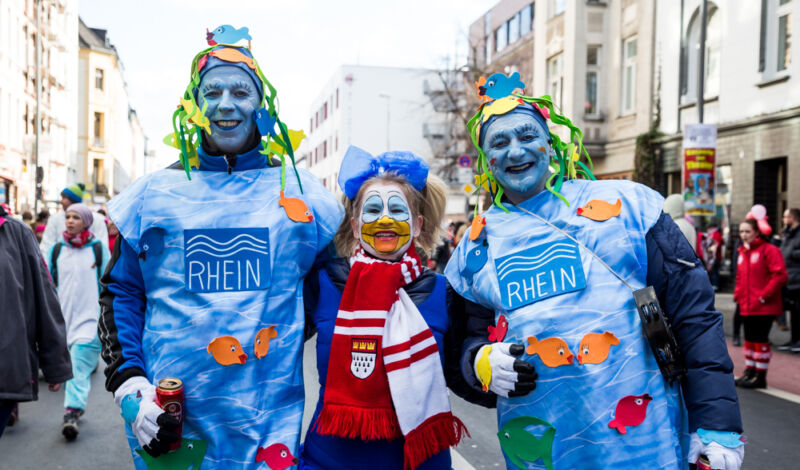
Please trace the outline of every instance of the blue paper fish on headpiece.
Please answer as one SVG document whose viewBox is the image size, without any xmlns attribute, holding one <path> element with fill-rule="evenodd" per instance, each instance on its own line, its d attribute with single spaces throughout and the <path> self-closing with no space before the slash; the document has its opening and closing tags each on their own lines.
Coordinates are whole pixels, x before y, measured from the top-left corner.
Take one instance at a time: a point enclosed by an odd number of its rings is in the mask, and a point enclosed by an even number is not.
<svg viewBox="0 0 800 470">
<path fill-rule="evenodd" d="M 490 76 L 486 81 L 478 87 L 480 96 L 487 96 L 493 99 L 499 99 L 511 95 L 515 89 L 524 90 L 525 84 L 521 81 L 519 72 L 515 72 L 509 77 L 502 73 L 496 73 Z"/>
<path fill-rule="evenodd" d="M 214 46 L 220 44 L 235 44 L 239 41 L 245 39 L 249 41 L 252 40 L 247 27 L 244 27 L 237 29 L 230 25 L 223 25 L 216 27 L 212 33 L 207 30 L 207 41 L 209 46 Z"/>
<path fill-rule="evenodd" d="M 370 178 L 388 172 L 392 172 L 405 178 L 418 192 L 425 188 L 429 169 L 427 163 L 420 157 L 410 152 L 396 151 L 387 152 L 374 156 L 364 150 L 354 146 L 349 146 L 343 159 L 338 178 L 338 184 L 347 197 L 352 200 L 356 197 L 363 183 Z"/>
</svg>

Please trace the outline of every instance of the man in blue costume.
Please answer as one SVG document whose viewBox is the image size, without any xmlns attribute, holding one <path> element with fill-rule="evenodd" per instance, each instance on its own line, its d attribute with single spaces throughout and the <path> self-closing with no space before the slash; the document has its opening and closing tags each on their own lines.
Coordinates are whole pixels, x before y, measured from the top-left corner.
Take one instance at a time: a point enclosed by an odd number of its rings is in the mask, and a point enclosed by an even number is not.
<svg viewBox="0 0 800 470">
<path fill-rule="evenodd" d="M 285 179 L 284 154 L 294 158 L 290 132 L 278 117 L 274 91 L 247 47 L 215 43 L 194 58 L 190 83 L 173 118 L 175 132 L 165 140 L 181 150 L 180 163 L 139 179 L 109 203 L 110 216 L 121 232 L 103 282 L 99 331 L 106 368 L 106 386 L 121 408 L 136 468 L 186 468 L 189 462 L 209 468 L 257 468 L 266 459 L 283 469 L 294 464 L 304 406 L 301 359 L 304 337 L 302 284 L 317 255 L 330 243 L 343 214 L 333 196 L 309 173 L 295 171 L 296 178 Z M 180 438 L 178 422 L 155 403 L 156 384 L 167 377 L 182 380 L 185 397 L 180 449 L 168 453 L 171 444 Z"/>
<path fill-rule="evenodd" d="M 663 198 L 647 187 L 627 181 L 595 181 L 588 166 L 579 159 L 584 153 L 580 130 L 556 110 L 549 97 L 531 98 L 519 90 L 494 97 L 490 90 L 509 78 L 498 75 L 478 83 L 485 102 L 468 125 L 479 154 L 480 184 L 492 193 L 494 205 L 481 217 L 476 215 L 472 229 L 457 248 L 444 272 L 453 288 L 465 299 L 468 336 L 462 348 L 462 374 L 476 388 L 496 390 L 495 381 L 512 378 L 510 350 L 526 348 L 522 359 L 534 365 L 539 376 L 536 389 L 525 396 L 508 398 L 498 393 L 498 436 L 509 468 L 581 469 L 586 468 L 685 468 L 703 454 L 715 469 L 739 470 L 743 456 L 741 419 L 719 313 L 714 310 L 714 294 L 702 265 L 670 217 L 662 212 Z M 671 324 L 686 373 L 680 381 L 671 381 L 663 375 L 643 331 L 633 292 L 651 285 Z M 568 142 L 549 130 L 547 121 L 566 126 L 571 135 Z"/>
</svg>

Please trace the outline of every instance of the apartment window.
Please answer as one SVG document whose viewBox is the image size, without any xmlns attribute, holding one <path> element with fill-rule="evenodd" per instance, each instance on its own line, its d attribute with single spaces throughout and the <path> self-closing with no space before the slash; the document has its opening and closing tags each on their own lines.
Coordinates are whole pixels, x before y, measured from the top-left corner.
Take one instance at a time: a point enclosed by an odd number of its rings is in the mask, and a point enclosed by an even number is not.
<svg viewBox="0 0 800 470">
<path fill-rule="evenodd" d="M 562 99 L 563 79 L 563 54 L 559 54 L 548 60 L 547 65 L 547 91 L 554 103 L 559 107 L 563 107 Z"/>
<path fill-rule="evenodd" d="M 314 128 L 314 121 L 313 116 L 311 119 L 310 117 L 309 133 L 313 132 Z"/>
<path fill-rule="evenodd" d="M 336 91 L 335 96 L 336 94 L 336 99 L 335 104 L 337 110 L 339 107 L 339 88 L 337 88 Z"/>
<path fill-rule="evenodd" d="M 338 133 L 335 137 L 335 140 L 334 151 L 338 151 Z"/>
<path fill-rule="evenodd" d="M 520 13 L 520 35 L 523 36 L 530 32 L 533 28 L 533 6 L 532 4 L 523 8 Z"/>
<path fill-rule="evenodd" d="M 635 36 L 624 40 L 622 50 L 623 58 L 621 98 L 620 107 L 620 115 L 629 114 L 634 112 L 635 104 L 636 67 L 637 47 L 637 39 Z"/>
<path fill-rule="evenodd" d="M 103 113 L 99 112 L 95 112 L 94 115 L 93 131 L 94 139 L 94 145 L 98 147 L 103 147 L 104 145 L 103 139 L 104 133 L 104 117 Z"/>
<path fill-rule="evenodd" d="M 792 0 L 762 0 L 761 7 L 759 70 L 763 75 L 763 80 L 769 80 L 777 73 L 787 70 L 791 60 L 792 16 Z"/>
<path fill-rule="evenodd" d="M 507 46 L 508 42 L 508 32 L 507 23 L 503 23 L 495 32 L 495 39 L 496 51 L 501 51 Z"/>
<path fill-rule="evenodd" d="M 680 77 L 681 103 L 685 104 L 695 102 L 697 98 L 698 67 L 701 27 L 701 15 L 699 7 L 695 12 L 687 30 Z M 704 98 L 717 96 L 719 92 L 720 74 L 721 39 L 721 15 L 716 7 L 711 7 L 707 15 L 704 72 Z"/>
<path fill-rule="evenodd" d="M 586 85 L 586 91 L 585 114 L 589 116 L 594 117 L 598 115 L 598 96 L 597 96 L 600 59 L 600 46 L 587 46 L 587 62 Z"/>
<path fill-rule="evenodd" d="M 520 14 L 518 13 L 508 20 L 508 34 L 509 36 L 508 43 L 512 44 L 518 40 L 520 36 Z"/>
<path fill-rule="evenodd" d="M 787 13 L 780 16 L 778 24 L 778 43 L 777 66 L 777 71 L 785 70 L 790 63 L 791 55 L 791 13 Z"/>
<path fill-rule="evenodd" d="M 104 90 L 104 70 L 99 68 L 95 70 L 95 88 L 100 90 Z"/>
<path fill-rule="evenodd" d="M 566 0 L 549 0 L 549 7 L 548 9 L 550 18 L 559 15 L 565 11 L 566 7 Z"/>
<path fill-rule="evenodd" d="M 323 143 L 323 159 L 326 158 L 327 158 L 328 144 L 327 140 L 326 139 Z"/>
</svg>

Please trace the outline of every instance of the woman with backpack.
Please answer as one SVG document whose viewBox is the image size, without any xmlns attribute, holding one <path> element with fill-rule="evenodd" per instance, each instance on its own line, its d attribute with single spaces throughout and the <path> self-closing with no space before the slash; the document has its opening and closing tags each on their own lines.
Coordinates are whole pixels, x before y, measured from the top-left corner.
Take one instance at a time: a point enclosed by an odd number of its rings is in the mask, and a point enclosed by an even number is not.
<svg viewBox="0 0 800 470">
<path fill-rule="evenodd" d="M 78 421 L 85 409 L 90 389 L 90 375 L 97 366 L 101 347 L 97 334 L 97 325 L 99 314 L 99 279 L 103 272 L 108 261 L 108 254 L 101 241 L 95 238 L 88 228 L 93 225 L 93 213 L 85 204 L 77 203 L 66 208 L 66 229 L 57 243 L 53 245 L 47 257 L 51 275 L 57 289 L 60 303 L 66 326 L 67 338 L 73 371 L 73 378 L 66 383 L 64 404 L 65 410 L 61 432 L 68 441 L 74 440 L 78 434 Z"/>
</svg>

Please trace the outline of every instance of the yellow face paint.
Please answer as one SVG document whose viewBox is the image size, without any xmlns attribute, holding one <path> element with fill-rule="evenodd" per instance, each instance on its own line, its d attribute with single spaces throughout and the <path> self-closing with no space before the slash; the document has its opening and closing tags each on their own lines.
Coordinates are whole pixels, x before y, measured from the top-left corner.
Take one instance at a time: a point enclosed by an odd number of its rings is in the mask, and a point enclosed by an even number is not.
<svg viewBox="0 0 800 470">
<path fill-rule="evenodd" d="M 405 246 L 410 239 L 411 232 L 411 228 L 408 221 L 397 221 L 386 216 L 384 216 L 377 221 L 363 224 L 361 234 L 362 240 L 378 252 L 384 254 L 390 254 L 394 253 Z"/>
</svg>

